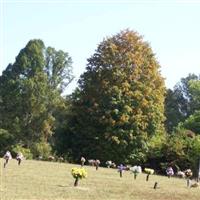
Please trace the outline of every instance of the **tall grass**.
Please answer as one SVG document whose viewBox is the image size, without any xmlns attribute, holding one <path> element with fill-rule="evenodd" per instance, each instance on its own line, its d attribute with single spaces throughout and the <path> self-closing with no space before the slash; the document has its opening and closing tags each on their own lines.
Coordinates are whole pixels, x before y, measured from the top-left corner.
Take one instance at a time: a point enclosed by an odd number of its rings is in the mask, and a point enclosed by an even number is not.
<svg viewBox="0 0 200 200">
<path fill-rule="evenodd" d="M 86 200 L 113 200 L 117 199 L 134 200 L 200 200 L 200 188 L 187 188 L 186 179 L 170 178 L 155 175 L 151 175 L 149 180 L 147 183 L 145 174 L 139 174 L 136 180 L 134 180 L 134 176 L 128 171 L 124 172 L 121 179 L 116 169 L 108 169 L 100 167 L 98 171 L 93 167 L 87 166 L 84 168 L 88 171 L 88 176 L 86 179 L 80 180 L 78 188 L 73 186 L 74 180 L 71 174 L 71 168 L 78 166 L 72 164 L 36 161 L 23 161 L 21 166 L 18 166 L 16 160 L 11 160 L 5 170 L 3 167 L 3 161 L 1 158 L 0 191 L 0 199 L 3 200 L 13 199 L 17 200 L 21 199 L 34 200 L 51 200 L 55 199 L 60 200 L 64 199 L 79 200 L 83 199 Z M 154 183 L 158 181 L 158 189 L 153 189 Z"/>
</svg>

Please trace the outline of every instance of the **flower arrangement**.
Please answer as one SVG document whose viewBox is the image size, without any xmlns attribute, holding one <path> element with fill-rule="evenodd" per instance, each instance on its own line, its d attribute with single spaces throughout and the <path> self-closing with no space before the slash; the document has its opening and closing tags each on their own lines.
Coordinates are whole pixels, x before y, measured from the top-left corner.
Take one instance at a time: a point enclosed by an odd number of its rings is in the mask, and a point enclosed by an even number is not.
<svg viewBox="0 0 200 200">
<path fill-rule="evenodd" d="M 118 166 L 118 172 L 120 173 L 120 177 L 122 177 L 122 173 L 124 169 L 125 171 L 126 167 L 121 164 Z"/>
<path fill-rule="evenodd" d="M 174 172 L 172 167 L 168 167 L 166 170 L 166 173 L 168 177 L 169 178 L 174 175 Z"/>
<path fill-rule="evenodd" d="M 150 180 L 149 179 L 149 176 L 153 174 L 154 174 L 154 170 L 149 168 L 145 168 L 144 171 L 147 175 L 146 177 L 146 181 Z"/>
<path fill-rule="evenodd" d="M 150 174 L 150 175 L 154 174 L 154 170 L 149 168 L 145 168 L 144 171 L 146 174 Z"/>
<path fill-rule="evenodd" d="M 130 172 L 131 170 L 134 175 L 134 179 L 136 179 L 138 174 L 142 172 L 142 170 L 140 166 L 134 166 L 130 168 Z"/>
<path fill-rule="evenodd" d="M 83 168 L 72 168 L 71 173 L 72 175 L 75 179 L 74 186 L 77 186 L 78 184 L 79 179 L 86 178 L 87 177 L 87 173 L 85 169 Z"/>
<path fill-rule="evenodd" d="M 177 174 L 177 176 L 181 178 L 185 178 L 185 173 L 182 171 L 178 171 Z"/>
<path fill-rule="evenodd" d="M 190 178 L 193 174 L 191 170 L 192 169 L 189 169 L 185 170 L 185 176 L 188 178 Z"/>
</svg>

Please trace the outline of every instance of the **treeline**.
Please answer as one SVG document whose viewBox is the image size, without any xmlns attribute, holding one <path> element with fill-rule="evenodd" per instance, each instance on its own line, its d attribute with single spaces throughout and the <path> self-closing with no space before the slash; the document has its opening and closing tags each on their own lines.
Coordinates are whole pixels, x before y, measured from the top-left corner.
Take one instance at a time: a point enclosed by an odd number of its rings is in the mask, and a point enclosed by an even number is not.
<svg viewBox="0 0 200 200">
<path fill-rule="evenodd" d="M 27 158 L 36 158 L 41 155 L 45 160 L 50 155 L 62 156 L 69 161 L 74 162 L 79 161 L 81 156 L 96 159 L 100 159 L 103 163 L 109 159 L 119 163 L 137 164 L 151 167 L 161 172 L 169 164 L 174 166 L 178 169 L 192 168 L 196 174 L 200 155 L 200 77 L 193 74 L 181 79 L 172 90 L 165 87 L 164 80 L 160 73 L 160 67 L 150 46 L 138 33 L 128 30 L 124 30 L 118 34 L 103 40 L 98 46 L 95 52 L 88 60 L 86 69 L 79 79 L 78 86 L 71 95 L 63 96 L 63 92 L 73 79 L 72 68 L 72 60 L 68 53 L 45 46 L 41 40 L 32 40 L 21 50 L 13 64 L 9 64 L 0 77 L 0 150 L 1 155 L 8 149 L 15 153 L 21 150 Z"/>
</svg>

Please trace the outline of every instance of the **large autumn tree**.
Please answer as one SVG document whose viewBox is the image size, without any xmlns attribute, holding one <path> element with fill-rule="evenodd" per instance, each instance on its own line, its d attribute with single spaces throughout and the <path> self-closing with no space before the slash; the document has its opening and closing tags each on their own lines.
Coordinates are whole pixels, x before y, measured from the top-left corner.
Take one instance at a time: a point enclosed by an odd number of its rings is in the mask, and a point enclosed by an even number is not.
<svg viewBox="0 0 200 200">
<path fill-rule="evenodd" d="M 43 41 L 39 40 L 31 40 L 20 52 L 16 58 L 15 62 L 13 64 L 9 64 L 0 77 L 0 110 L 1 114 L 0 119 L 0 128 L 9 132 L 14 137 L 14 144 L 20 144 L 27 148 L 33 148 L 35 144 L 43 144 L 47 143 L 53 132 L 55 127 L 54 125 L 55 119 L 54 115 L 55 109 L 63 104 L 61 94 L 64 88 L 73 78 L 71 68 L 71 59 L 68 54 L 60 50 L 58 51 L 50 47 L 45 47 Z"/>
<path fill-rule="evenodd" d="M 114 36 L 108 38 L 100 43 L 95 53 L 88 60 L 86 71 L 81 77 L 79 81 L 79 87 L 72 96 L 72 117 L 68 124 L 72 126 L 67 132 L 74 141 L 70 141 L 70 146 L 73 142 L 72 150 L 77 158 L 82 155 L 92 158 L 98 158 L 104 160 L 110 159 L 119 162 L 129 162 L 144 161 L 146 153 L 148 150 L 148 140 L 156 134 L 162 134 L 163 130 L 164 113 L 164 97 L 165 89 L 164 82 L 159 70 L 160 67 L 151 48 L 148 43 L 143 41 L 143 39 L 138 33 L 129 30 L 125 30 Z"/>
</svg>

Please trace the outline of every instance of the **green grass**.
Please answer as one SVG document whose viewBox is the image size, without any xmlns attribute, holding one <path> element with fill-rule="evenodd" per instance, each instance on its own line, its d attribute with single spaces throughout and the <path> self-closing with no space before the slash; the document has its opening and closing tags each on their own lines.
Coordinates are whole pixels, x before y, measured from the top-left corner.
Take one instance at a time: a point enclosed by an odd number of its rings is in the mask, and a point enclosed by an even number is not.
<svg viewBox="0 0 200 200">
<path fill-rule="evenodd" d="M 15 199 L 16 200 L 22 199 L 33 200 L 51 200 L 55 199 L 59 200 L 66 199 L 79 200 L 77 199 L 92 200 L 116 199 L 133 200 L 200 200 L 200 188 L 186 188 L 186 180 L 182 179 L 174 178 L 169 179 L 165 177 L 155 175 L 151 175 L 148 182 L 145 181 L 146 175 L 141 173 L 135 181 L 132 174 L 128 171 L 124 172 L 122 179 L 116 169 L 108 169 L 100 167 L 97 172 L 94 167 L 87 166 L 85 167 L 88 173 L 88 178 L 86 179 L 80 180 L 78 188 L 73 186 L 74 180 L 71 174 L 71 168 L 77 166 L 72 164 L 48 162 L 36 161 L 23 161 L 21 166 L 17 166 L 17 161 L 12 159 L 4 170 L 3 165 L 3 161 L 1 158 L 1 172 L 0 176 L 1 184 L 0 194 L 1 200 Z M 155 181 L 157 181 L 159 187 L 156 191 L 153 188 Z"/>
</svg>

